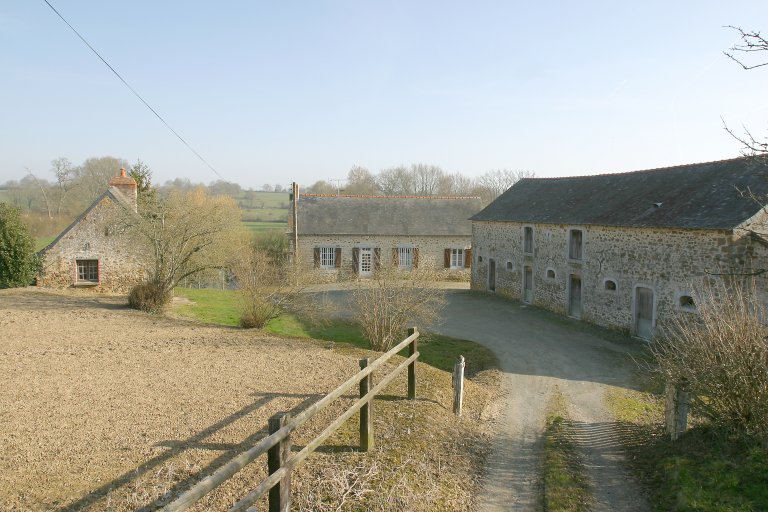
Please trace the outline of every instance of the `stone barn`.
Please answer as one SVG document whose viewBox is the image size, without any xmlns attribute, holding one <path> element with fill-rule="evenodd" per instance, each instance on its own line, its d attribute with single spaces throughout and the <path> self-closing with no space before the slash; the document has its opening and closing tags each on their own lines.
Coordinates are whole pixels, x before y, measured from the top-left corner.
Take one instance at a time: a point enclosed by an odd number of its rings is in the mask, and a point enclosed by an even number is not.
<svg viewBox="0 0 768 512">
<path fill-rule="evenodd" d="M 346 274 L 369 278 L 381 264 L 391 264 L 405 270 L 428 266 L 445 272 L 446 277 L 469 278 L 469 270 L 472 260 L 470 217 L 481 209 L 482 205 L 480 198 L 464 197 L 432 197 L 299 194 L 298 186 L 294 185 L 291 201 L 289 233 L 292 256 L 328 280 L 342 279 Z"/>
<path fill-rule="evenodd" d="M 121 169 L 120 174 L 109 181 L 108 188 L 51 243 L 39 253 L 43 262 L 42 272 L 37 281 L 37 286 L 56 288 L 84 288 L 109 292 L 126 292 L 145 277 L 140 262 L 140 249 L 131 243 L 114 228 L 116 216 L 135 215 L 137 210 L 137 184 L 133 178 L 126 176 L 125 169 Z"/>
<path fill-rule="evenodd" d="M 761 200 L 768 192 L 768 166 L 765 159 L 739 158 L 730 160 L 616 174 L 575 177 L 523 179 L 472 218 L 472 242 L 475 260 L 471 278 L 472 289 L 498 293 L 575 318 L 627 332 L 647 340 L 676 313 L 696 314 L 696 287 L 719 276 L 747 276 L 767 267 L 765 214 Z M 759 276 L 758 290 L 764 294 L 764 279 Z"/>
</svg>

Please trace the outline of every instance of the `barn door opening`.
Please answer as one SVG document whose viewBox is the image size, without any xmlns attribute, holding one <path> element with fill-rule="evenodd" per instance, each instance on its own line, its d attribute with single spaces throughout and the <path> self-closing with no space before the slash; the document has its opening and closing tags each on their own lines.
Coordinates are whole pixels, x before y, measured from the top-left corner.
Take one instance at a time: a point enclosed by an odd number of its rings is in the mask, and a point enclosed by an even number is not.
<svg viewBox="0 0 768 512">
<path fill-rule="evenodd" d="M 489 259 L 488 290 L 495 293 L 496 285 L 496 264 L 494 259 Z"/>
<path fill-rule="evenodd" d="M 652 289 L 645 287 L 637 287 L 635 299 L 635 335 L 646 340 L 650 340 L 653 334 L 654 293 Z"/>
<path fill-rule="evenodd" d="M 581 278 L 579 275 L 571 274 L 569 280 L 569 292 L 568 315 L 574 318 L 580 318 L 582 310 L 582 293 Z"/>
<path fill-rule="evenodd" d="M 533 303 L 533 286 L 532 267 L 528 266 L 524 266 L 524 276 L 523 280 L 524 288 L 523 298 L 524 302 L 529 303 Z"/>
</svg>

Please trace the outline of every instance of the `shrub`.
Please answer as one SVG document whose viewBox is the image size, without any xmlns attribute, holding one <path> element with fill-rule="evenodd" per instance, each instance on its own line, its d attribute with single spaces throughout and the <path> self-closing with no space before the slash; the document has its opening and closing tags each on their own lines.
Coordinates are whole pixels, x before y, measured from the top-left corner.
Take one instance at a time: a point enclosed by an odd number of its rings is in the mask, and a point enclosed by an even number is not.
<svg viewBox="0 0 768 512">
<path fill-rule="evenodd" d="M 0 203 L 0 288 L 19 287 L 31 284 L 40 267 L 40 262 L 34 251 L 34 242 L 30 236 L 26 227 L 21 220 L 19 209 L 4 203 Z"/>
<path fill-rule="evenodd" d="M 692 396 L 692 411 L 718 425 L 761 436 L 768 436 L 768 327 L 763 323 L 767 317 L 765 307 L 757 296 L 753 286 L 719 285 L 699 294 L 697 313 L 681 312 L 675 319 L 669 332 L 650 347 L 666 377 L 675 381 L 686 379 Z"/>
<path fill-rule="evenodd" d="M 381 266 L 370 280 L 358 280 L 352 294 L 350 305 L 365 338 L 369 341 L 371 349 L 384 352 L 388 350 L 404 339 L 408 327 L 416 325 L 425 327 L 437 320 L 440 311 L 446 303 L 445 291 L 438 287 L 439 273 L 428 269 L 414 269 L 408 272 L 387 266 Z"/>
<path fill-rule="evenodd" d="M 162 312 L 165 306 L 170 302 L 171 294 L 164 291 L 162 286 L 149 282 L 144 282 L 133 287 L 130 291 L 128 298 L 129 307 L 151 313 L 158 313 Z"/>
</svg>

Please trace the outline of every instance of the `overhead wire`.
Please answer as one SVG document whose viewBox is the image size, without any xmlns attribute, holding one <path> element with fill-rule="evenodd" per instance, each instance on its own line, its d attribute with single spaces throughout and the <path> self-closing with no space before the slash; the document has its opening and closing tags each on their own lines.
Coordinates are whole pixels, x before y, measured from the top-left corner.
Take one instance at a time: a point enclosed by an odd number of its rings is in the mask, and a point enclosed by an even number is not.
<svg viewBox="0 0 768 512">
<path fill-rule="evenodd" d="M 113 73 L 158 119 L 199 159 L 214 173 L 221 179 L 224 179 L 219 172 L 178 133 L 126 80 L 104 59 L 101 55 L 63 16 L 48 0 L 43 0 L 50 8 L 78 37 Z"/>
</svg>

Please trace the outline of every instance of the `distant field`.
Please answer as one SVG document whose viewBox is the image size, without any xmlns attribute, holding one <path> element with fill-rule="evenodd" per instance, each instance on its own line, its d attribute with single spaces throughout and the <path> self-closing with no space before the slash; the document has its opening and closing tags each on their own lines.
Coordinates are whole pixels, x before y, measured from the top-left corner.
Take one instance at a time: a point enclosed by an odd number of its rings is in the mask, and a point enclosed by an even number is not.
<svg viewBox="0 0 768 512">
<path fill-rule="evenodd" d="M 47 237 L 37 238 L 35 241 L 35 251 L 39 251 L 44 248 L 53 241 L 56 237 L 57 236 L 49 236 L 51 237 Z"/>
<path fill-rule="evenodd" d="M 277 209 L 282 208 L 287 210 L 289 206 L 289 194 L 281 192 L 280 193 L 270 192 L 259 192 L 245 191 L 239 196 L 235 198 L 242 209 Z"/>
<path fill-rule="evenodd" d="M 245 221 L 241 223 L 250 231 L 254 233 L 262 233 L 266 231 L 278 230 L 281 231 L 286 231 L 288 226 L 286 222 L 273 222 Z"/>
</svg>

